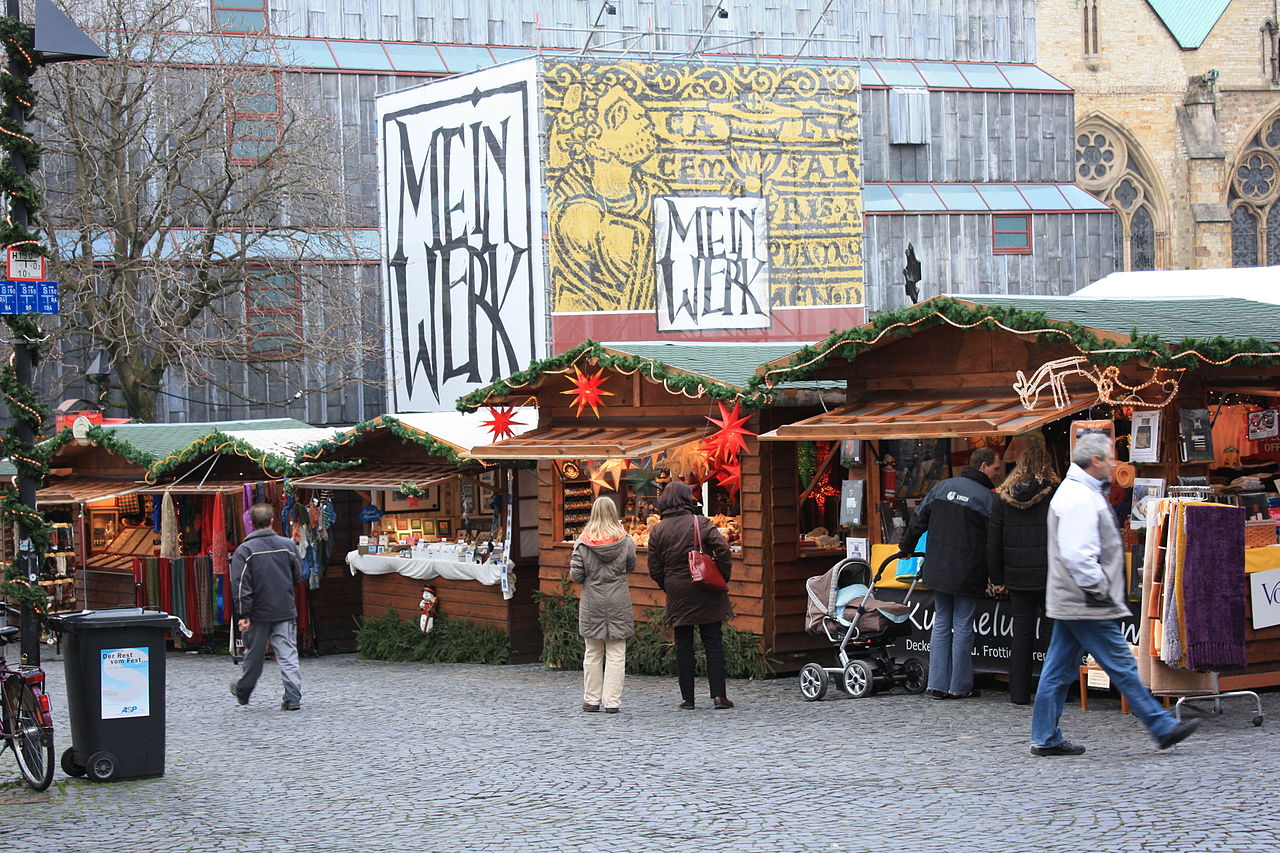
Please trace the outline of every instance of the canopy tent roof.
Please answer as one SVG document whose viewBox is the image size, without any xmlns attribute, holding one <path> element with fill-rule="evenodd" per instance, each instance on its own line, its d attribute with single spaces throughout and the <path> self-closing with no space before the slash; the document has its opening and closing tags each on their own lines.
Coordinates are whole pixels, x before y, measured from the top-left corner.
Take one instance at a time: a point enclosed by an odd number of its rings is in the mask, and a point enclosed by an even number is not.
<svg viewBox="0 0 1280 853">
<path fill-rule="evenodd" d="M 989 396 L 967 397 L 953 393 L 942 397 L 917 399 L 912 401 L 867 401 L 844 406 L 776 429 L 759 436 L 760 440 L 787 441 L 902 438 L 945 438 L 1000 435 L 1011 436 L 1037 429 L 1047 423 L 1083 410 L 1097 402 L 1097 394 L 1076 397 L 1068 406 L 1060 409 L 1049 406 L 1027 411 L 1015 395 L 991 400 Z"/>
<path fill-rule="evenodd" d="M 353 447 L 364 438 L 383 432 L 390 432 L 404 441 L 422 446 L 429 452 L 455 464 L 466 461 L 463 457 L 472 447 L 492 440 L 492 433 L 484 423 L 492 417 L 488 412 L 454 412 L 402 413 L 391 415 L 381 415 L 344 430 L 339 430 L 329 437 L 300 449 L 297 453 L 298 462 L 304 464 L 329 458 L 343 449 Z M 537 409 L 532 407 L 515 408 L 511 429 L 517 436 L 534 428 L 538 418 Z M 350 454 L 358 456 L 360 451 L 353 449 Z M 421 471 L 422 464 L 410 466 Z"/>
<path fill-rule="evenodd" d="M 105 480 L 97 480 L 79 477 L 51 478 L 36 493 L 37 506 L 56 503 L 90 503 L 132 494 L 142 489 L 143 484 L 136 482 Z"/>
</svg>

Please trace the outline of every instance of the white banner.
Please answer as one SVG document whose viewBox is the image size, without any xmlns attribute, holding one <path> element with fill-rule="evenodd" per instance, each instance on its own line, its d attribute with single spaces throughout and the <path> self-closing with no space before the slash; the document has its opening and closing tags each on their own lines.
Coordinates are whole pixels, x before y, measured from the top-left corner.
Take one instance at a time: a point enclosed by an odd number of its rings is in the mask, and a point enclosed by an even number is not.
<svg viewBox="0 0 1280 853">
<path fill-rule="evenodd" d="M 768 328 L 770 324 L 767 208 L 764 198 L 752 197 L 735 198 L 714 196 L 666 197 L 653 200 L 658 326 L 659 331 Z"/>
<path fill-rule="evenodd" d="M 534 59 L 454 77 L 377 98 L 388 353 L 388 409 L 393 412 L 453 410 L 458 397 L 527 367 L 530 361 L 547 357 L 546 327 L 548 322 L 542 244 L 542 183 L 538 152 L 538 91 Z"/>
</svg>

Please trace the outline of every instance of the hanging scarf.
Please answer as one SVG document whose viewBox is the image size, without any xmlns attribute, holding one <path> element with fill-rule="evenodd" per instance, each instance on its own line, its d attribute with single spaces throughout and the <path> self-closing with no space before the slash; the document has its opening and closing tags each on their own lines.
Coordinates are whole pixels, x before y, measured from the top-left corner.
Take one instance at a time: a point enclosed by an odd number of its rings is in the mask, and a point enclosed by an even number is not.
<svg viewBox="0 0 1280 853">
<path fill-rule="evenodd" d="M 210 542 L 210 555 L 212 559 L 213 573 L 221 575 L 229 575 L 229 569 L 228 546 L 226 528 L 226 518 L 223 493 L 217 491 L 212 499 Z"/>
<path fill-rule="evenodd" d="M 249 532 L 253 529 L 249 513 L 249 511 L 254 502 L 254 498 L 253 483 L 243 483 L 242 506 L 242 517 L 243 529 L 241 537 L 247 536 Z"/>
<path fill-rule="evenodd" d="M 160 556 L 164 558 L 173 559 L 180 556 L 180 541 L 177 512 L 171 491 L 165 491 L 161 506 L 161 535 Z"/>
</svg>

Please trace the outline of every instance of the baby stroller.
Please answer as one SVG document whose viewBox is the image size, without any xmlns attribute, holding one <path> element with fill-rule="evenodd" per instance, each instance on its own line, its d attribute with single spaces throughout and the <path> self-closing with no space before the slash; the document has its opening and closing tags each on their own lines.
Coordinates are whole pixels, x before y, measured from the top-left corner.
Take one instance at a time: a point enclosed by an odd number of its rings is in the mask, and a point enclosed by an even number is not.
<svg viewBox="0 0 1280 853">
<path fill-rule="evenodd" d="M 811 634 L 825 635 L 836 647 L 839 666 L 825 667 L 818 663 L 808 663 L 802 668 L 799 679 L 801 693 L 808 702 L 823 699 L 834 676 L 841 677 L 840 686 L 855 699 L 901 684 L 909 694 L 923 693 L 927 683 L 927 671 L 920 659 L 911 656 L 898 665 L 890 650 L 898 639 L 910 633 L 909 602 L 916 584 L 914 579 L 902 604 L 874 598 L 875 587 L 888 564 L 897 558 L 896 553 L 883 561 L 872 578 L 869 563 L 859 559 L 843 559 L 824 574 L 806 581 L 807 598 L 806 627 Z"/>
</svg>

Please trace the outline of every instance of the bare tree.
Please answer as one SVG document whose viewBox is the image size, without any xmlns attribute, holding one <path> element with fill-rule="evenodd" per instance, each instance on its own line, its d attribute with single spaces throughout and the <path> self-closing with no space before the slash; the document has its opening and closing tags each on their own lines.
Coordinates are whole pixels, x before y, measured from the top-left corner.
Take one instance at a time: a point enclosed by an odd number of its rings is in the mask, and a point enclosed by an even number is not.
<svg viewBox="0 0 1280 853">
<path fill-rule="evenodd" d="M 338 119 L 303 97 L 303 74 L 290 73 L 267 36 L 208 36 L 209 5 L 201 0 L 85 0 L 67 10 L 109 53 L 108 60 L 54 65 L 39 74 L 41 138 L 47 150 L 40 174 L 46 194 L 45 225 L 60 236 L 52 265 L 62 290 L 61 350 L 83 365 L 97 348 L 107 353 L 121 404 L 133 417 L 155 420 L 158 391 L 167 372 L 179 370 L 187 383 L 217 385 L 240 399 L 268 403 L 304 390 L 332 390 L 356 380 L 382 341 L 361 328 L 371 301 L 358 291 L 352 271 L 323 261 L 353 259 L 343 228 L 353 224 L 353 205 L 344 188 Z M 234 363 L 260 376 L 261 401 L 232 381 Z"/>
</svg>

